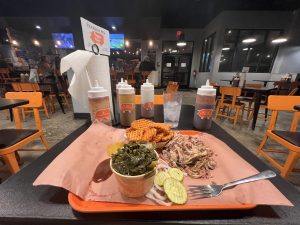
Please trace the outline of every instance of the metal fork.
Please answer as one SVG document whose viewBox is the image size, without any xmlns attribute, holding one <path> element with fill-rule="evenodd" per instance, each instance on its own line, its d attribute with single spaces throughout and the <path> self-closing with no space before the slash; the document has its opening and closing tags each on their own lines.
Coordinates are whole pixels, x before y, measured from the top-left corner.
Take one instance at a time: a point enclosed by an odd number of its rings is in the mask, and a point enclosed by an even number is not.
<svg viewBox="0 0 300 225">
<path fill-rule="evenodd" d="M 252 182 L 260 180 L 272 178 L 276 176 L 276 173 L 270 170 L 267 170 L 252 176 L 235 181 L 231 182 L 221 185 L 214 184 L 210 185 L 189 185 L 189 190 L 191 198 L 192 197 L 196 197 L 193 199 L 204 198 L 208 198 L 217 196 L 221 194 L 223 190 L 240 184 Z"/>
</svg>

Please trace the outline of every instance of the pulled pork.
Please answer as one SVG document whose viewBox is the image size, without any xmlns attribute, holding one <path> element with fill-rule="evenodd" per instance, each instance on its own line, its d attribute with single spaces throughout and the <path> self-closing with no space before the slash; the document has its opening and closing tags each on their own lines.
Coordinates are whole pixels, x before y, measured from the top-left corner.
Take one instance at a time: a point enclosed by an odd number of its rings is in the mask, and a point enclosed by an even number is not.
<svg viewBox="0 0 300 225">
<path fill-rule="evenodd" d="M 191 136 L 176 134 L 173 138 L 163 149 L 160 155 L 168 164 L 171 167 L 177 167 L 186 172 L 190 177 L 195 178 L 210 178 L 210 171 L 216 167 L 216 162 L 213 158 L 214 152 L 206 146 L 204 144 L 201 140 L 200 136 Z"/>
</svg>

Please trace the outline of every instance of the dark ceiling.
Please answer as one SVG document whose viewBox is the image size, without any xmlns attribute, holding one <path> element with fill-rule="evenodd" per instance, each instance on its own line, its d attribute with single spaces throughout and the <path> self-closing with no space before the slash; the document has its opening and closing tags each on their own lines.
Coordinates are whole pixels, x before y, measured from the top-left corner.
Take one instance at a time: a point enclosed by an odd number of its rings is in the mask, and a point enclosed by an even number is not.
<svg viewBox="0 0 300 225">
<path fill-rule="evenodd" d="M 37 0 L 0 0 L 0 21 L 0 25 L 8 25 L 20 30 L 25 30 L 31 32 L 37 32 L 34 28 L 34 24 L 38 24 L 45 28 L 49 31 L 66 32 L 71 30 L 71 21 L 77 20 L 81 16 L 86 18 L 105 28 L 110 29 L 112 25 L 116 25 L 119 32 L 124 32 L 133 38 L 137 37 L 137 33 L 140 38 L 156 38 L 159 28 L 202 28 L 223 10 L 294 10 L 300 8 L 300 0 L 104 0 Z"/>
</svg>

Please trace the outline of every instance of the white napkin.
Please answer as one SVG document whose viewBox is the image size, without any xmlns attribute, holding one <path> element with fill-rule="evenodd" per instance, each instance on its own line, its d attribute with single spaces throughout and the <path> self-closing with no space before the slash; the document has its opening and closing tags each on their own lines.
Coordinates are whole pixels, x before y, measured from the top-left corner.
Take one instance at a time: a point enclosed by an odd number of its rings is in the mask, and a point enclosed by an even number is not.
<svg viewBox="0 0 300 225">
<path fill-rule="evenodd" d="M 78 50 L 62 58 L 61 61 L 60 71 L 63 73 L 72 68 L 74 75 L 72 79 L 68 90 L 72 97 L 76 99 L 83 107 L 88 108 L 88 99 L 87 94 L 90 87 L 87 76 L 88 75 L 93 86 L 96 79 L 99 83 L 99 84 L 107 90 L 110 100 L 110 104 L 111 112 L 113 109 L 112 99 L 111 92 L 111 86 L 109 65 L 108 56 L 96 55 L 94 53 L 82 50 Z"/>
</svg>

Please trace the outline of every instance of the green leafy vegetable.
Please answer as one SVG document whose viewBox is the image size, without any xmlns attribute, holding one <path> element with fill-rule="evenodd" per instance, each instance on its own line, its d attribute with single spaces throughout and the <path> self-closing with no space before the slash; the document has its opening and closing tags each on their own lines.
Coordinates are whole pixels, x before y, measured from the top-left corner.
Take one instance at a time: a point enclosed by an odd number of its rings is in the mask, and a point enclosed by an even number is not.
<svg viewBox="0 0 300 225">
<path fill-rule="evenodd" d="M 156 146 L 150 143 L 145 143 L 132 141 L 120 148 L 116 153 L 112 155 L 112 166 L 119 174 L 134 176 L 144 174 L 153 170 L 157 163 L 158 158 L 154 150 Z"/>
</svg>

